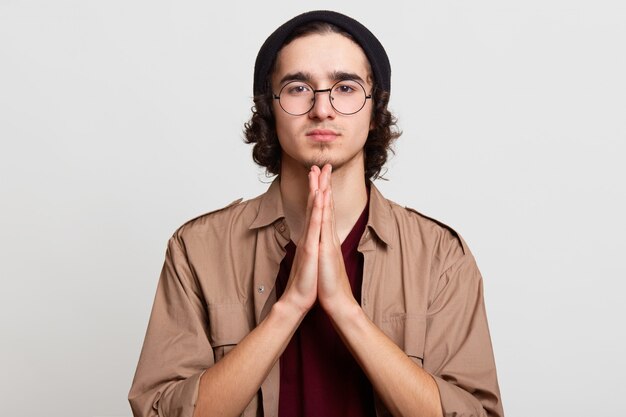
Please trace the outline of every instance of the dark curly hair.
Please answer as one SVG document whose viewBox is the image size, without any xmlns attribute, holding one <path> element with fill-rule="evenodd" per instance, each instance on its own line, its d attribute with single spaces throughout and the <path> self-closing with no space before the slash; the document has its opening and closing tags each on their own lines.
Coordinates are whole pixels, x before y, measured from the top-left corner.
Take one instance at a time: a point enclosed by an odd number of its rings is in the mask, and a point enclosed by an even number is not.
<svg viewBox="0 0 626 417">
<path fill-rule="evenodd" d="M 268 176 L 280 174 L 282 152 L 276 132 L 274 115 L 272 109 L 273 98 L 270 78 L 276 68 L 272 68 L 266 81 L 266 93 L 254 96 L 254 105 L 251 109 L 252 117 L 244 126 L 244 141 L 249 144 L 254 144 L 252 153 L 254 162 L 265 168 Z M 389 92 L 382 90 L 374 84 L 372 92 L 373 107 L 372 118 L 374 128 L 369 133 L 364 147 L 365 165 L 365 177 L 372 180 L 382 177 L 381 171 L 388 158 L 388 152 L 394 153 L 391 144 L 403 133 L 397 129 L 397 118 L 388 110 Z M 354 41 L 352 36 L 335 25 L 324 22 L 311 22 L 296 29 L 286 40 L 283 47 L 298 38 L 312 34 L 339 33 Z"/>
</svg>

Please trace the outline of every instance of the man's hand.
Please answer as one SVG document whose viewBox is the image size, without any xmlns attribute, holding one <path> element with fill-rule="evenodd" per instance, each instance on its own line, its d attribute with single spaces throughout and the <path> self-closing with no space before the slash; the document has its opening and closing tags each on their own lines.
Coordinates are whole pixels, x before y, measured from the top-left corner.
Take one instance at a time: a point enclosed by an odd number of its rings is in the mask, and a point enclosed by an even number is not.
<svg viewBox="0 0 626 417">
<path fill-rule="evenodd" d="M 301 312 L 306 313 L 315 303 L 317 296 L 318 270 L 318 258 L 323 211 L 323 194 L 319 183 L 321 172 L 317 166 L 313 166 L 309 174 L 309 196 L 308 194 L 305 228 L 297 247 L 289 278 L 283 297 L 288 302 L 297 307 Z"/>
<path fill-rule="evenodd" d="M 309 310 L 318 298 L 323 308 L 331 317 L 341 312 L 343 307 L 348 307 L 358 305 L 353 296 L 346 272 L 341 249 L 341 243 L 336 232 L 331 184 L 332 167 L 328 164 L 321 169 L 314 165 L 309 173 L 309 192 L 304 233 L 298 243 L 293 265 L 284 295 L 286 301 L 294 304 L 300 311 L 305 312 Z"/>
<path fill-rule="evenodd" d="M 335 227 L 334 204 L 332 193 L 331 180 L 332 167 L 326 164 L 322 169 L 319 181 L 320 189 L 323 193 L 323 205 L 319 249 L 318 278 L 318 295 L 321 306 L 332 319 L 336 314 L 340 314 L 347 308 L 358 306 L 358 302 L 354 299 L 344 264 L 340 241 Z"/>
</svg>

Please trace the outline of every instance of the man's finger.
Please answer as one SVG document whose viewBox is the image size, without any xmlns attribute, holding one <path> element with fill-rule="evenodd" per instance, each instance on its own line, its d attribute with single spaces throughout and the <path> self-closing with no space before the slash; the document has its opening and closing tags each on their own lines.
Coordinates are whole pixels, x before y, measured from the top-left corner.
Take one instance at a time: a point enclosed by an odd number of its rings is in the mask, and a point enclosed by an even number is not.
<svg viewBox="0 0 626 417">
<path fill-rule="evenodd" d="M 305 216 L 305 219 L 303 235 L 307 234 L 306 233 L 306 229 L 309 223 L 313 206 L 315 195 L 315 191 L 319 189 L 319 168 L 314 165 L 309 172 L 308 176 L 309 188 L 309 192 L 307 200 L 307 204 Z M 300 240 L 305 240 L 302 236 Z"/>
<path fill-rule="evenodd" d="M 309 192 L 314 193 L 315 189 L 319 189 L 319 184 L 320 170 L 317 166 L 313 166 L 309 172 Z"/>
<path fill-rule="evenodd" d="M 319 188 L 323 193 L 330 186 L 330 182 L 332 170 L 332 166 L 329 164 L 325 164 L 327 165 L 324 165 L 321 171 L 319 178 Z"/>
<path fill-rule="evenodd" d="M 335 215 L 334 198 L 332 193 L 332 189 L 328 189 L 329 196 L 330 214 L 331 222 L 330 220 L 331 226 L 331 231 L 333 239 L 335 239 L 337 245 L 341 245 L 336 229 Z"/>
<path fill-rule="evenodd" d="M 319 245 L 320 233 L 323 211 L 323 203 L 322 194 L 318 189 L 314 196 L 313 206 L 311 212 L 310 218 L 306 226 L 306 230 L 304 236 L 304 244 L 309 251 L 317 253 Z"/>
<path fill-rule="evenodd" d="M 334 231 L 332 213 L 330 190 L 326 190 L 324 193 L 323 208 L 322 219 L 321 232 L 321 236 L 320 240 L 322 244 L 328 245 L 333 243 L 334 239 L 333 235 Z"/>
</svg>

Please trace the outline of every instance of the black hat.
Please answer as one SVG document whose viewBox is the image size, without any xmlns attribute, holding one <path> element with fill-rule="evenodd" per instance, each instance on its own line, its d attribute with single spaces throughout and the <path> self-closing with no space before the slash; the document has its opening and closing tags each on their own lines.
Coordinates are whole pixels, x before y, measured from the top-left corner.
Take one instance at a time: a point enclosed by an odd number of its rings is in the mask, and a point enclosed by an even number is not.
<svg viewBox="0 0 626 417">
<path fill-rule="evenodd" d="M 362 48 L 370 63 L 376 83 L 382 90 L 390 92 L 391 67 L 388 57 L 381 43 L 366 27 L 357 21 L 345 15 L 331 11 L 320 10 L 301 14 L 284 23 L 269 36 L 259 50 L 255 63 L 253 95 L 260 95 L 266 92 L 266 79 L 273 66 L 276 56 L 284 44 L 286 40 L 296 28 L 305 24 L 318 21 L 330 23 L 349 33 Z"/>
</svg>

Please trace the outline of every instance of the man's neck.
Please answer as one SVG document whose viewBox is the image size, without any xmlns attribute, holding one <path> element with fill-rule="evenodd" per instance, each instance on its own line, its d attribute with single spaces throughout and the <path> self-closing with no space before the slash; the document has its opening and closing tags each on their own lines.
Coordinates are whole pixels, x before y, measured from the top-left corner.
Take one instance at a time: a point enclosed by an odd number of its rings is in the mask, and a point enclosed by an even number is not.
<svg viewBox="0 0 626 417">
<path fill-rule="evenodd" d="M 361 214 L 367 203 L 367 191 L 364 173 L 363 169 L 353 169 L 346 166 L 333 172 L 331 179 L 332 193 L 334 201 L 336 230 L 341 243 L 346 238 Z M 308 193 L 308 169 L 301 165 L 296 166 L 284 164 L 281 170 L 280 181 L 281 192 L 286 221 L 289 227 L 291 240 L 298 243 L 305 226 L 306 208 Z"/>
</svg>

